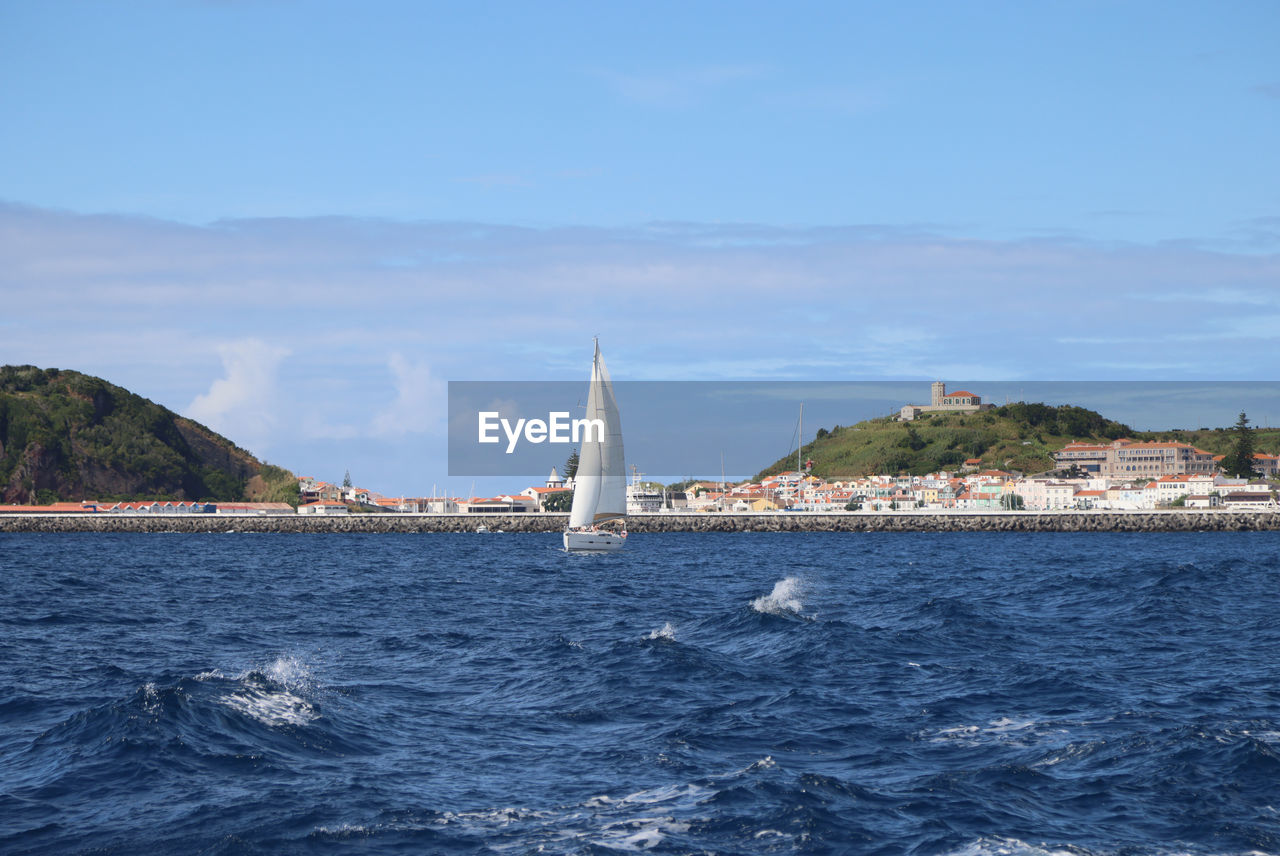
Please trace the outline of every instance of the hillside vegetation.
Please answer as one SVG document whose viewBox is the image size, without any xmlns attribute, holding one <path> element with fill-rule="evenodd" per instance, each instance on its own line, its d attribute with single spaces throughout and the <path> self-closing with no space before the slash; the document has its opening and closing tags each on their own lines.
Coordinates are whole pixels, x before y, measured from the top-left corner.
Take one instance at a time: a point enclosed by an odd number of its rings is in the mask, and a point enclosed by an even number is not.
<svg viewBox="0 0 1280 856">
<path fill-rule="evenodd" d="M 297 481 L 289 471 L 263 463 L 216 432 L 104 380 L 73 371 L 22 366 L 0 366 L 0 502 L 18 504 L 86 499 L 119 500 L 146 498 L 281 501 L 297 502 Z"/>
<path fill-rule="evenodd" d="M 978 413 L 927 413 L 912 422 L 900 422 L 888 417 L 818 431 L 816 439 L 802 448 L 802 459 L 814 460 L 814 473 L 828 479 L 876 474 L 923 474 L 934 471 L 958 469 L 968 458 L 980 458 L 984 467 L 1034 474 L 1054 469 L 1052 454 L 1073 441 L 1107 443 L 1126 436 L 1137 441 L 1171 440 L 1185 442 L 1216 454 L 1227 454 L 1235 441 L 1231 429 L 1175 430 L 1159 432 L 1139 432 L 1085 408 L 1034 403 L 1015 403 Z M 1268 429 L 1255 433 L 1255 449 L 1269 452 L 1280 446 L 1280 430 Z M 755 475 L 754 481 L 796 467 L 795 451 Z"/>
</svg>

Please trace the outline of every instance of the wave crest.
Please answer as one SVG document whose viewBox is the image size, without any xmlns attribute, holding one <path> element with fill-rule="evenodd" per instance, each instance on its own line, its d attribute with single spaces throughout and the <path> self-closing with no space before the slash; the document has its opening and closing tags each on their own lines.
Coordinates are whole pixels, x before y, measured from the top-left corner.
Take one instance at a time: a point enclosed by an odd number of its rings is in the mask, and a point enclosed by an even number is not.
<svg viewBox="0 0 1280 856">
<path fill-rule="evenodd" d="M 672 642 L 676 640 L 676 632 L 675 628 L 670 622 L 666 622 L 663 626 L 650 632 L 645 638 L 649 640 L 656 640 Z"/>
<path fill-rule="evenodd" d="M 758 613 L 786 617 L 800 617 L 804 605 L 802 599 L 804 586 L 801 579 L 793 576 L 777 581 L 769 594 L 755 599 L 751 601 L 751 608 Z"/>
</svg>

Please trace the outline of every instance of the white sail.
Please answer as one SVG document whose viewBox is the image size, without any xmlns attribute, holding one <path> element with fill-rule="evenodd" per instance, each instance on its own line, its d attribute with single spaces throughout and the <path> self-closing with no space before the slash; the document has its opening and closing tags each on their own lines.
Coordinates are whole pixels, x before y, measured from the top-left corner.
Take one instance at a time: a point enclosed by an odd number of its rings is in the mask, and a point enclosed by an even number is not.
<svg viewBox="0 0 1280 856">
<path fill-rule="evenodd" d="M 569 523 L 570 528 L 581 528 L 603 521 L 625 516 L 625 472 L 620 419 L 609 376 L 596 344 L 586 414 L 587 420 L 599 420 L 603 427 L 602 436 L 589 428 L 581 446 L 575 480 L 575 488 Z"/>
<path fill-rule="evenodd" d="M 574 491 L 568 527 L 576 529 L 592 525 L 600 491 L 601 458 L 599 443 L 589 428 L 580 449 L 578 464 L 574 478 Z M 597 344 L 597 358 L 593 363 L 587 406 L 586 419 L 593 419 L 597 404 L 599 383 L 598 376 L 598 348 Z"/>
<path fill-rule="evenodd" d="M 620 417 L 608 372 L 597 345 L 595 361 L 598 368 L 599 416 L 594 417 L 602 420 L 605 427 L 599 450 L 601 462 L 601 483 L 594 516 L 596 522 L 624 517 L 626 512 L 626 478 Z"/>
</svg>

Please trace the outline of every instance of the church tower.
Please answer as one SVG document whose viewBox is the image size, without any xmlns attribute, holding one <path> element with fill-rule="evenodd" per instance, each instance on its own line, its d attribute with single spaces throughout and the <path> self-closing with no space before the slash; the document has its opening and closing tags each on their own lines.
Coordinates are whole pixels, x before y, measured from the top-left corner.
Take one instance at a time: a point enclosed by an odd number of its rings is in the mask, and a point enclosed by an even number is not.
<svg viewBox="0 0 1280 856">
<path fill-rule="evenodd" d="M 946 394 L 945 383 L 941 381 L 934 381 L 931 386 L 931 407 L 941 407 L 942 401 Z"/>
</svg>

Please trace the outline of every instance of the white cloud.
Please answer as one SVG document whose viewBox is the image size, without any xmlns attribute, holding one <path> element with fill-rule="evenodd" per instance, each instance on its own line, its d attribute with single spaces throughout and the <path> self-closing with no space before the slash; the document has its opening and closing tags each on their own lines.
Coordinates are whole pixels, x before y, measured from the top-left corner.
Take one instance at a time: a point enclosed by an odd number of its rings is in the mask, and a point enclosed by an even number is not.
<svg viewBox="0 0 1280 856">
<path fill-rule="evenodd" d="M 371 429 L 374 436 L 393 437 L 407 434 L 436 433 L 443 431 L 447 407 L 445 382 L 433 377 L 429 365 L 424 362 L 413 362 L 396 353 L 391 356 L 388 364 L 394 377 L 396 397 L 390 406 L 378 412 L 374 417 Z"/>
<path fill-rule="evenodd" d="M 207 392 L 196 397 L 186 409 L 186 415 L 225 435 L 259 455 L 269 446 L 277 423 L 276 414 L 279 408 L 276 391 L 276 375 L 279 364 L 290 352 L 287 348 L 268 344 L 255 338 L 221 344 L 218 349 L 226 376 L 214 381 Z"/>
</svg>

